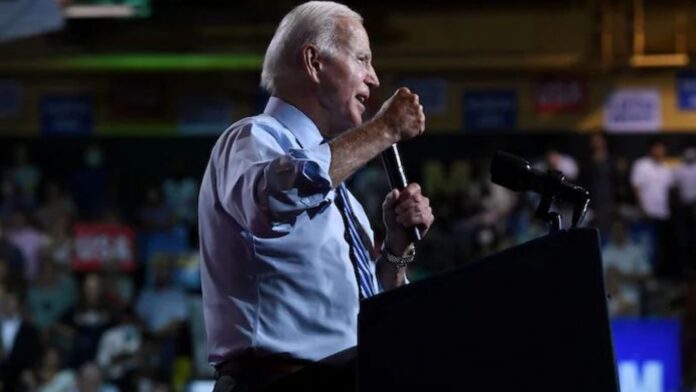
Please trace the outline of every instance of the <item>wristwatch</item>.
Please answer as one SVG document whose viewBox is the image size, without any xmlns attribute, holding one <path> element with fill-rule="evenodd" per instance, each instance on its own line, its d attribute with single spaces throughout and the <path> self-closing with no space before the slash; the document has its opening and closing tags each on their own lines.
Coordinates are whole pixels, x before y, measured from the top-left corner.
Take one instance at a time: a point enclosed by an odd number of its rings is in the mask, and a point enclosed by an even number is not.
<svg viewBox="0 0 696 392">
<path fill-rule="evenodd" d="M 384 245 L 382 247 L 382 254 L 387 262 L 391 264 L 397 268 L 401 268 L 406 266 L 413 262 L 415 258 L 416 253 L 414 245 L 410 245 L 407 252 L 405 256 L 397 256 L 392 254 L 388 251 Z"/>
</svg>

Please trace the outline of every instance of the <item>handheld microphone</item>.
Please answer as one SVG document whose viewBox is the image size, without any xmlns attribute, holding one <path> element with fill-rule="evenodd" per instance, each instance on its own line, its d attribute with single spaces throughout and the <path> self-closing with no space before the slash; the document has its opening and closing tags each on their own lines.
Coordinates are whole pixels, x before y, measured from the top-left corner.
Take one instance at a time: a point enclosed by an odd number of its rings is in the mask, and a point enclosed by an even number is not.
<svg viewBox="0 0 696 392">
<path fill-rule="evenodd" d="M 528 162 L 521 158 L 505 152 L 499 151 L 494 156 L 490 169 L 492 182 L 517 192 L 530 191 L 546 195 L 554 196 L 560 199 L 577 204 L 581 203 L 585 203 L 589 200 L 590 196 L 588 191 L 581 187 L 565 180 L 565 177 L 543 172 L 539 170 L 532 168 Z"/>
<path fill-rule="evenodd" d="M 408 184 L 406 176 L 398 149 L 397 144 L 392 144 L 388 149 L 381 153 L 381 156 L 384 167 L 387 174 L 390 186 L 393 189 L 403 190 Z M 415 243 L 421 239 L 421 234 L 417 226 L 413 226 L 407 229 L 410 240 Z"/>
</svg>

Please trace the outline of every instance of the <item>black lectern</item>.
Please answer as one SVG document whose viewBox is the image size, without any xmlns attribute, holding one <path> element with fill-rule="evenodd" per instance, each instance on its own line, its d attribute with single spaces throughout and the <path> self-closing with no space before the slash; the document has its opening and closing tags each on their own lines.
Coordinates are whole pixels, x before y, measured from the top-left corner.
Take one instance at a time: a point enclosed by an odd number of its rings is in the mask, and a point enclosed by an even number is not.
<svg viewBox="0 0 696 392">
<path fill-rule="evenodd" d="M 578 229 L 558 232 L 509 249 L 444 274 L 379 295 L 363 301 L 359 318 L 358 387 L 359 392 L 384 391 L 454 391 L 615 392 L 619 391 L 607 309 L 597 230 Z"/>
</svg>

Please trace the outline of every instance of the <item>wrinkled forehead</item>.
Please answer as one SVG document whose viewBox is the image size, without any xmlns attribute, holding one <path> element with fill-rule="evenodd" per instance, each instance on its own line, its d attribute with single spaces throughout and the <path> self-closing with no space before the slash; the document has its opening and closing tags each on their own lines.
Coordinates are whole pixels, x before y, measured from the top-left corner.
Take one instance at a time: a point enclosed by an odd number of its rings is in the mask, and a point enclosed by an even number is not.
<svg viewBox="0 0 696 392">
<path fill-rule="evenodd" d="M 360 21 L 347 17 L 337 19 L 336 32 L 336 38 L 338 47 L 353 51 L 358 51 L 370 53 L 370 47 L 369 38 L 365 29 Z"/>
</svg>

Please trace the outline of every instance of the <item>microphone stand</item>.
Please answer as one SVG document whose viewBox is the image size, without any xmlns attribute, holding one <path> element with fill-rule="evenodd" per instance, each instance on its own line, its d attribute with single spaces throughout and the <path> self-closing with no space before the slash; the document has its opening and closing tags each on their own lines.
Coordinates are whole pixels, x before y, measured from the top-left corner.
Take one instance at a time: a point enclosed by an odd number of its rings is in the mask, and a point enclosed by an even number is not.
<svg viewBox="0 0 696 392">
<path fill-rule="evenodd" d="M 549 225 L 549 233 L 554 233 L 560 231 L 563 226 L 561 213 L 550 211 L 551 206 L 555 202 L 556 198 L 553 190 L 558 188 L 559 185 L 565 181 L 565 177 L 562 172 L 554 170 L 548 170 L 547 173 L 549 179 L 549 183 L 542 195 L 541 201 L 536 210 L 535 216 L 545 222 Z M 571 228 L 576 228 L 581 221 L 583 220 L 590 202 L 589 192 L 584 199 L 577 200 L 574 204 Z"/>
</svg>

